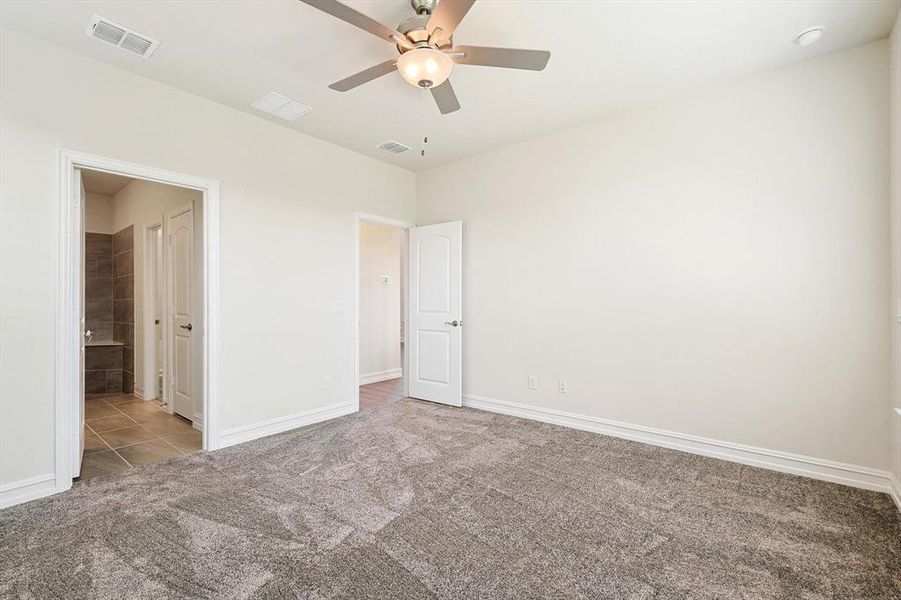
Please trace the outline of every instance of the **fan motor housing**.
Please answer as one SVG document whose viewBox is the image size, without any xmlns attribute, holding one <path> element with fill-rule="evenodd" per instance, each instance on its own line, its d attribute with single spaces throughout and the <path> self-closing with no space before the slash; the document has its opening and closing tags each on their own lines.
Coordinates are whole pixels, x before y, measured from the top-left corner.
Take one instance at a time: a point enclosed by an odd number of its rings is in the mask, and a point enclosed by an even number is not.
<svg viewBox="0 0 901 600">
<path fill-rule="evenodd" d="M 409 41 L 413 43 L 416 47 L 428 46 L 429 39 L 429 35 L 426 27 L 430 18 L 430 14 L 421 14 L 408 18 L 397 26 L 397 31 L 405 35 Z M 453 44 L 452 37 L 441 40 L 437 47 L 443 50 L 451 48 Z M 398 51 L 402 54 L 408 50 L 398 45 Z"/>
<path fill-rule="evenodd" d="M 436 4 L 436 0 L 411 0 L 411 5 L 416 13 L 419 15 L 426 14 L 430 14 L 434 9 Z"/>
</svg>

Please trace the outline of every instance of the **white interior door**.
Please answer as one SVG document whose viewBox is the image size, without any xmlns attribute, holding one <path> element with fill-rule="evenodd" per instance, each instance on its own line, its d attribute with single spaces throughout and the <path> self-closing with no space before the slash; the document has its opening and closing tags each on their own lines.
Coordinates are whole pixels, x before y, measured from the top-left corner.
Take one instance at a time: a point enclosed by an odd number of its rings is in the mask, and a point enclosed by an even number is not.
<svg viewBox="0 0 901 600">
<path fill-rule="evenodd" d="M 194 332 L 192 321 L 193 243 L 193 212 L 188 208 L 169 215 L 169 253 L 170 257 L 169 284 L 171 336 L 171 364 L 172 411 L 193 421 L 192 374 L 192 336 Z"/>
<path fill-rule="evenodd" d="M 408 279 L 409 301 L 409 393 L 410 397 L 456 406 L 462 406 L 462 222 L 457 221 L 409 229 L 409 275 Z"/>
<path fill-rule="evenodd" d="M 85 346 L 92 334 L 86 327 L 85 312 L 85 234 L 85 201 L 86 195 L 80 169 L 74 169 L 75 184 L 74 189 L 77 197 L 73 199 L 77 207 L 76 213 L 81 225 L 77 228 L 80 248 L 77 254 L 79 258 L 80 284 L 77 294 L 79 300 L 77 304 L 79 312 L 80 347 L 79 358 L 79 409 L 77 433 L 78 443 L 73 445 L 77 453 L 72 462 L 74 466 L 73 477 L 80 477 L 85 439 L 84 431 L 85 409 Z"/>
</svg>

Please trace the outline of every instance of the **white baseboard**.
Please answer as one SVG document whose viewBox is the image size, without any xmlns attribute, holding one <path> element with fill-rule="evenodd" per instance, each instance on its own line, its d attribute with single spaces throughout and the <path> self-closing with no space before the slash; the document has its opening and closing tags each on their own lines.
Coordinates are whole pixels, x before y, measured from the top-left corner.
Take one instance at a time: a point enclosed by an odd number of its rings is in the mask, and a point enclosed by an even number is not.
<svg viewBox="0 0 901 600">
<path fill-rule="evenodd" d="M 901 493 L 890 472 L 817 458 L 707 438 L 607 419 L 504 401 L 476 395 L 466 394 L 463 399 L 464 406 L 593 432 L 753 466 L 891 494 L 901 510 Z"/>
<path fill-rule="evenodd" d="M 267 420 L 259 423 L 231 428 L 220 433 L 218 449 L 223 448 L 286 431 L 307 425 L 335 418 L 356 412 L 357 408 L 355 402 L 343 402 L 328 406 Z"/>
<path fill-rule="evenodd" d="M 889 492 L 893 499 L 900 512 L 901 510 L 901 481 L 896 477 L 892 473 L 891 478 L 891 488 Z"/>
<path fill-rule="evenodd" d="M 401 378 L 403 377 L 403 372 L 402 368 L 398 368 L 381 372 L 372 373 L 360 376 L 359 385 L 364 385 Z"/>
<path fill-rule="evenodd" d="M 142 388 L 135 385 L 133 388 L 133 395 L 137 398 L 142 400 L 146 400 L 143 389 Z"/>
<path fill-rule="evenodd" d="M 192 427 L 200 431 L 203 431 L 203 416 L 198 413 L 194 413 L 192 421 Z"/>
<path fill-rule="evenodd" d="M 55 477 L 52 473 L 14 482 L 0 487 L 0 509 L 50 495 L 56 492 L 56 486 Z"/>
</svg>

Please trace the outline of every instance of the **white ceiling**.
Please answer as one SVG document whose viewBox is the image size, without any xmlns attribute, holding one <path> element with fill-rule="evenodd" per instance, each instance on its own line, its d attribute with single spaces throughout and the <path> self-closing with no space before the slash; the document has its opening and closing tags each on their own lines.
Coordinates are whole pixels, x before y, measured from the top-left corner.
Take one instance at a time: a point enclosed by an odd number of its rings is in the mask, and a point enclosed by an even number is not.
<svg viewBox="0 0 901 600">
<path fill-rule="evenodd" d="M 478 0 L 457 31 L 454 42 L 462 44 L 548 49 L 553 54 L 544 72 L 528 72 L 461 65 L 451 76 L 463 109 L 442 117 L 431 99 L 393 73 L 344 94 L 327 89 L 329 83 L 397 55 L 394 46 L 297 1 L 20 2 L 4 0 L 0 5 L 0 24 L 334 143 L 412 170 L 424 169 L 594 119 L 602 115 L 701 87 L 885 37 L 890 31 L 899 6 L 896 0 L 658 2 Z M 99 14 L 161 41 L 160 47 L 148 61 L 84 35 L 91 15 Z M 313 106 L 313 111 L 290 124 L 257 112 L 249 104 L 271 90 Z M 406 0 L 348 0 L 349 5 L 392 27 L 413 14 Z M 826 25 L 826 34 L 820 43 L 804 49 L 790 42 L 795 34 L 812 25 Z M 375 147 L 390 138 L 415 147 L 413 151 L 394 156 Z M 427 157 L 418 156 L 424 125 L 429 137 Z"/>
<path fill-rule="evenodd" d="M 82 179 L 86 192 L 101 194 L 109 196 L 113 196 L 133 180 L 131 178 L 104 172 L 88 170 L 82 170 Z"/>
</svg>

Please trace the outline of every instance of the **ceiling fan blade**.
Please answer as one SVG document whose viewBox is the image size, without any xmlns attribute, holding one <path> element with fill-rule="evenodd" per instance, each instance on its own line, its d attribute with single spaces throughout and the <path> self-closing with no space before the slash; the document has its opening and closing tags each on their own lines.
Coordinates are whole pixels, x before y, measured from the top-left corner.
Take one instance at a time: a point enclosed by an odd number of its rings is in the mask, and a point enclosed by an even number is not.
<svg viewBox="0 0 901 600">
<path fill-rule="evenodd" d="M 443 38 L 448 40 L 459 24 L 475 2 L 475 0 L 440 0 L 431 15 L 426 27 L 429 36 L 433 35 L 438 28 L 442 31 L 438 34 Z"/>
<path fill-rule="evenodd" d="M 446 114 L 459 110 L 461 106 L 450 82 L 450 80 L 446 80 L 444 83 L 436 87 L 430 88 L 432 95 L 436 102 L 441 113 Z"/>
<path fill-rule="evenodd" d="M 354 88 L 382 76 L 396 71 L 396 61 L 392 59 L 376 65 L 329 85 L 329 88 L 340 92 L 344 92 Z"/>
<path fill-rule="evenodd" d="M 455 57 L 455 63 L 463 64 L 538 71 L 544 70 L 550 58 L 550 52 L 541 50 L 530 50 L 486 47 L 476 46 L 460 46 L 449 50 L 448 54 L 462 53 L 462 56 Z"/>
<path fill-rule="evenodd" d="M 401 40 L 406 41 L 406 37 L 395 29 L 385 26 L 371 18 L 335 0 L 299 0 L 309 5 L 379 37 L 388 42 L 397 43 Z"/>
</svg>

